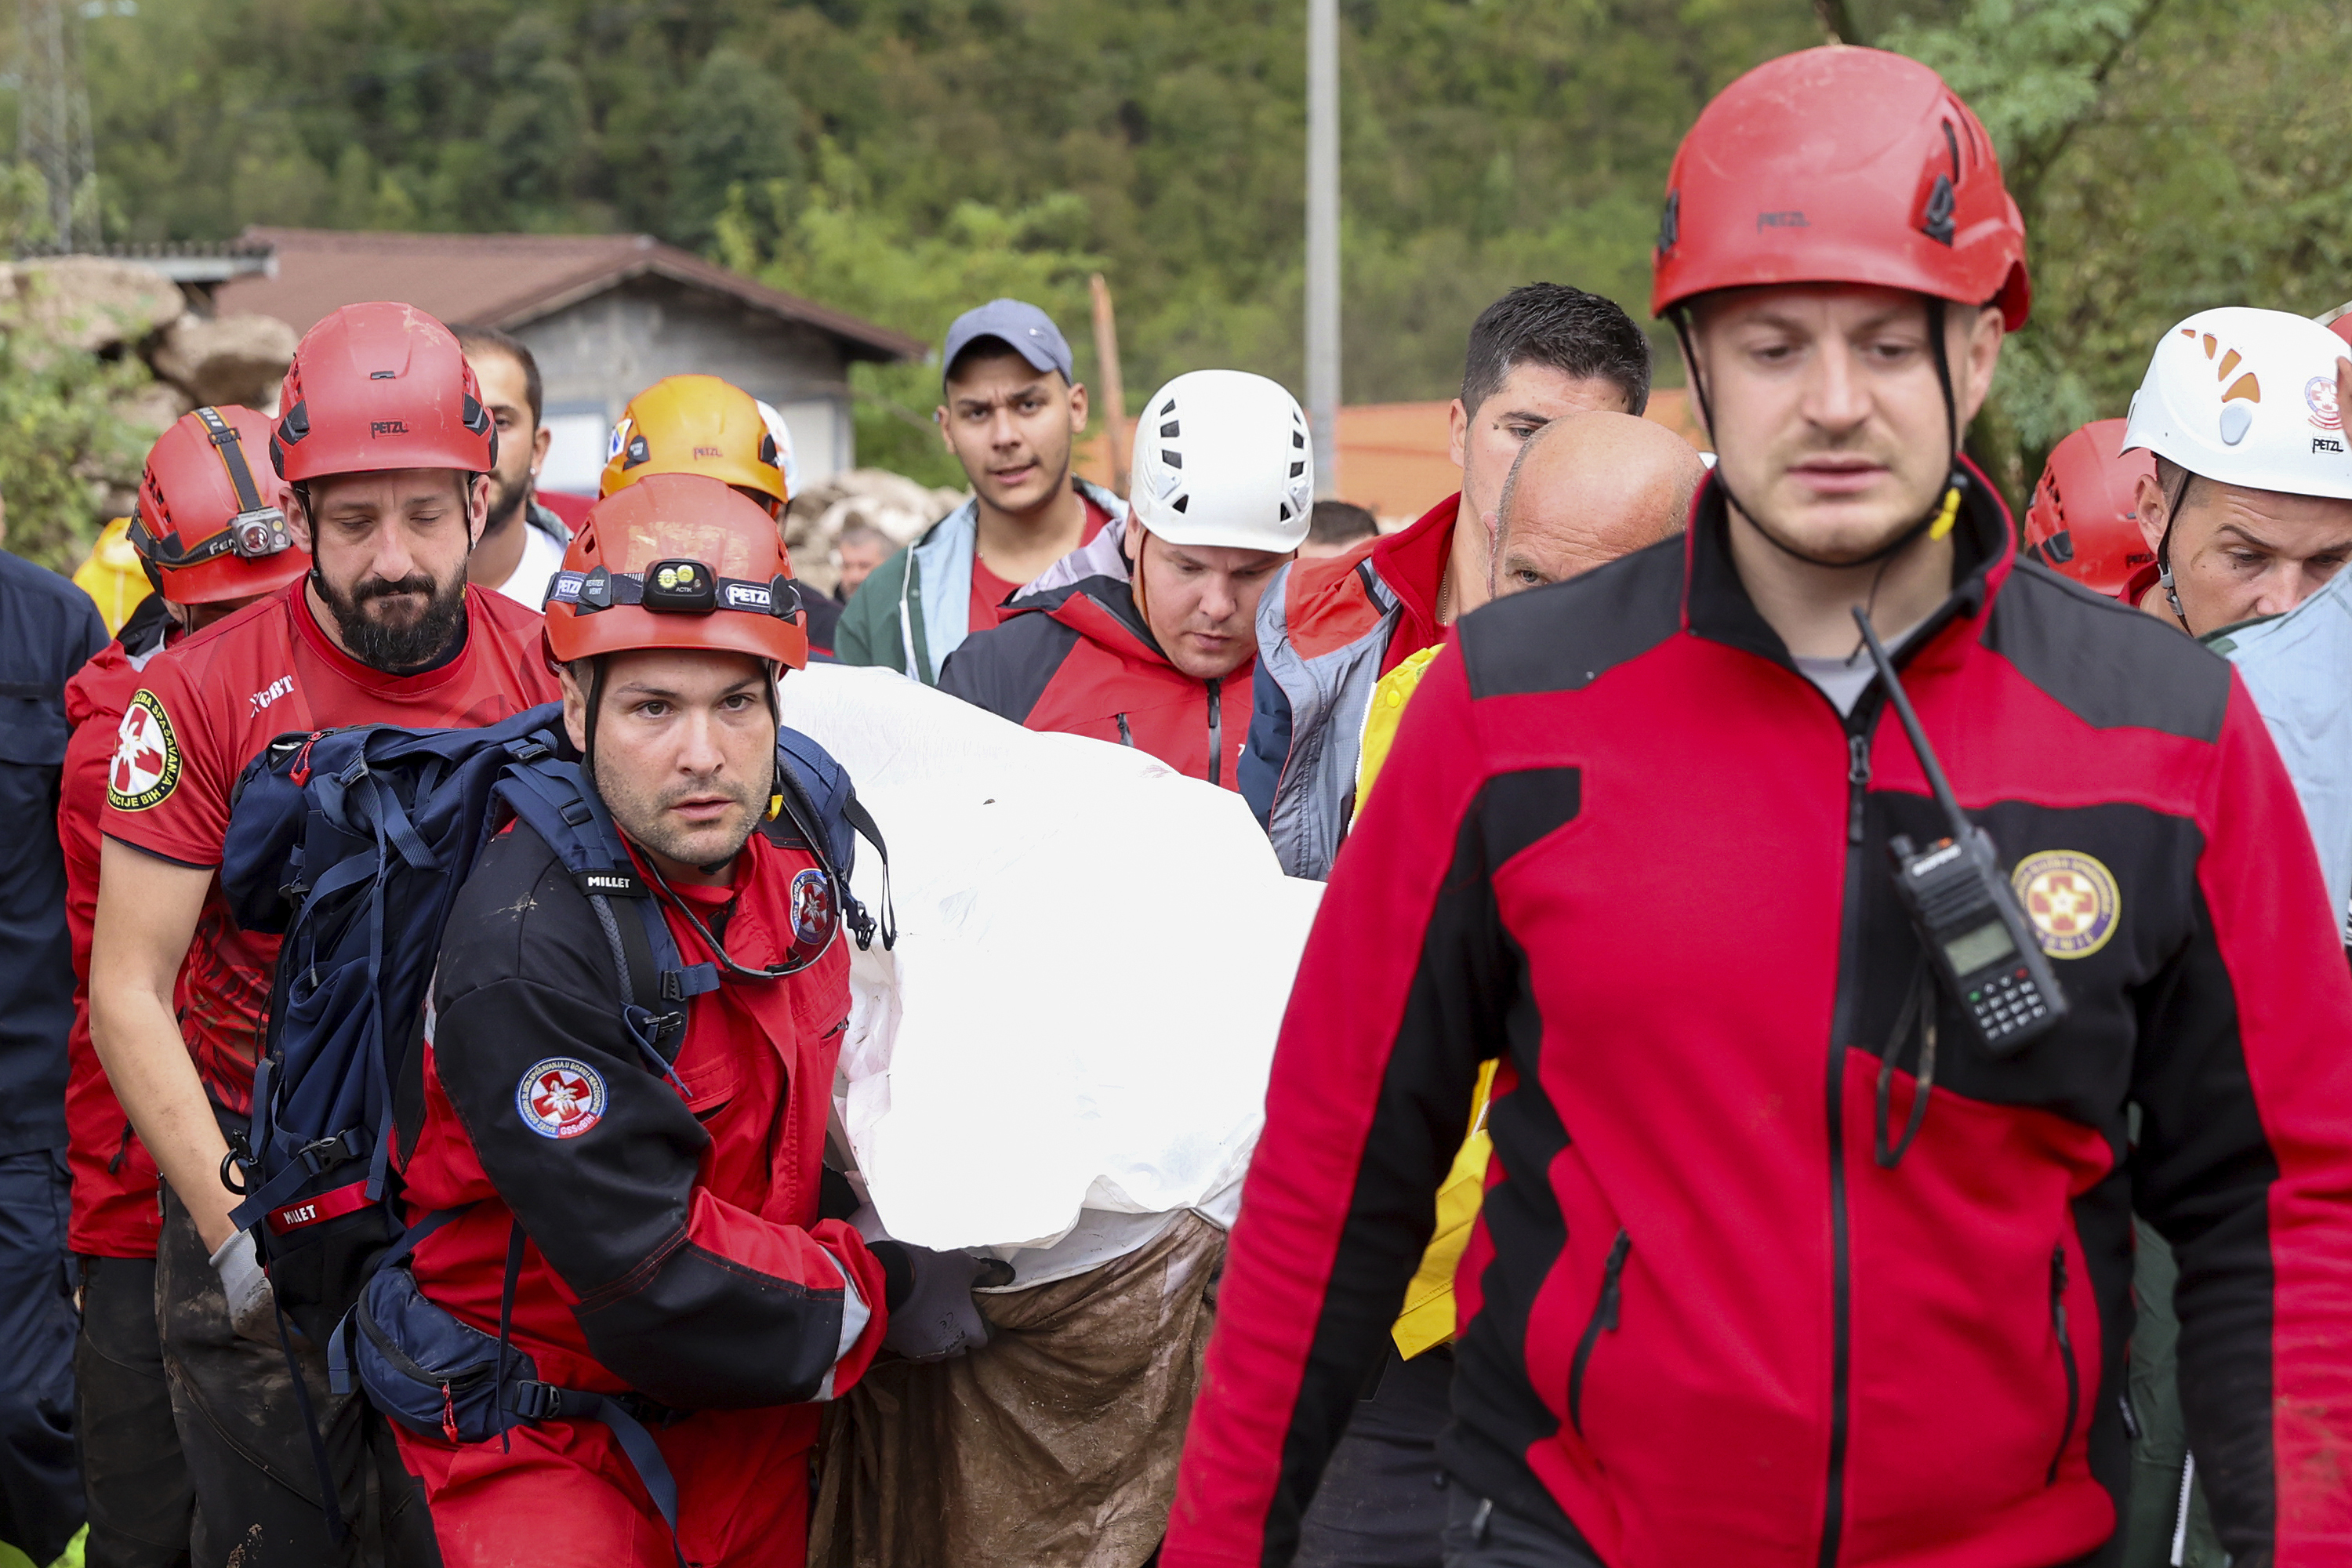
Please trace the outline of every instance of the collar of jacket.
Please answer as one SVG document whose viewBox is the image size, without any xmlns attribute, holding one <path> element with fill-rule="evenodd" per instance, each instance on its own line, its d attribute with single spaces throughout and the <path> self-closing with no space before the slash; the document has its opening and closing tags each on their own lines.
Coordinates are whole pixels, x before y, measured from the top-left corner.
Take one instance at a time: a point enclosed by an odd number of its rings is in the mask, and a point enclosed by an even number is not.
<svg viewBox="0 0 2352 1568">
<path fill-rule="evenodd" d="M 1711 469 L 1695 501 L 1687 536 L 1684 626 L 1691 634 L 1740 648 L 1794 670 L 1795 666 L 1782 639 L 1755 607 L 1735 567 L 1728 542 L 1729 526 L 1725 493 Z M 1951 640 L 1942 635 L 1955 620 L 1975 621 L 1986 612 L 2014 564 L 2015 531 L 2004 502 L 1973 462 L 1963 457 L 1959 464 L 1965 481 L 1954 532 L 1953 585 L 1949 595 L 1926 622 L 1898 663 L 1933 668 L 1953 656 Z"/>
<path fill-rule="evenodd" d="M 908 565 L 899 581 L 899 610 L 907 672 L 928 682 L 935 679 L 937 670 L 970 634 L 969 615 L 972 562 L 976 552 L 978 503 L 976 495 L 929 529 L 909 550 Z M 1097 537 L 1116 533 L 1128 517 L 1128 503 L 1103 488 L 1073 474 L 1072 484 L 1079 495 L 1103 510 L 1111 520 Z M 923 647 L 915 647 L 912 617 L 919 606 Z M 928 667 L 918 675 L 917 663 Z"/>
<path fill-rule="evenodd" d="M 528 525 L 548 535 L 560 545 L 568 547 L 572 536 L 572 531 L 560 515 L 541 502 L 534 494 L 524 508 L 524 519 Z"/>
<path fill-rule="evenodd" d="M 1141 656 L 1173 668 L 1140 613 L 1133 595 L 1131 564 L 1123 552 L 1123 527 L 1106 526 L 1091 542 L 1064 558 L 1022 591 L 1006 607 L 1006 620 L 1029 612 L 1047 615 L 1088 638 L 1129 657 Z"/>
<path fill-rule="evenodd" d="M 1372 569 L 1401 602 L 1401 618 L 1391 646 L 1398 658 L 1442 640 L 1444 630 L 1437 618 L 1437 600 L 1450 559 L 1455 530 L 1459 526 L 1462 497 L 1458 491 L 1435 505 L 1407 528 L 1376 540 L 1366 558 Z"/>
</svg>

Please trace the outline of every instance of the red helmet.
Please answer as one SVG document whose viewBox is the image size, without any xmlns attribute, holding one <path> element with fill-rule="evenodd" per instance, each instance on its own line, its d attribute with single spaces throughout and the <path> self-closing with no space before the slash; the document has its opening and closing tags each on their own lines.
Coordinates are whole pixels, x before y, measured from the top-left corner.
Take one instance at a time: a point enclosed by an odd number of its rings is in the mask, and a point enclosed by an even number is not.
<svg viewBox="0 0 2352 1568">
<path fill-rule="evenodd" d="M 1932 68 L 1899 55 L 1865 48 L 1827 45 L 1770 60 L 1737 79 L 1708 104 L 1685 138 L 1673 163 L 1655 254 L 1652 309 L 1658 315 L 1708 291 L 1737 287 L 1816 282 L 1881 285 L 1969 305 L 1998 303 L 2011 331 L 2023 325 L 2031 301 L 2021 216 L 2004 187 L 1996 153 L 1981 123 Z"/>
<path fill-rule="evenodd" d="M 2138 526 L 2136 511 L 2138 478 L 2155 476 L 2154 458 L 2145 447 L 2120 453 L 2126 421 L 2112 419 L 2091 423 L 2067 436 L 2053 449 L 2024 518 L 2025 542 L 2045 564 L 2098 593 L 2121 598 L 2134 574 L 2156 560 Z"/>
<path fill-rule="evenodd" d="M 559 663 L 628 649 L 671 647 L 736 651 L 796 668 L 806 666 L 807 641 L 799 609 L 799 595 L 773 520 L 763 508 L 719 479 L 696 474 L 656 474 L 640 479 L 595 504 L 572 540 L 547 596 L 545 630 L 550 650 Z"/>
<path fill-rule="evenodd" d="M 300 341 L 284 380 L 280 418 L 270 447 L 279 475 L 294 484 L 334 474 L 422 468 L 487 474 L 495 467 L 495 423 L 482 403 L 478 381 L 455 336 L 437 320 L 410 305 L 381 301 L 341 307 L 312 326 Z"/>
<path fill-rule="evenodd" d="M 310 556 L 292 542 L 285 520 L 281 482 L 257 479 L 254 462 L 270 437 L 268 417 L 247 407 L 201 407 L 177 420 L 150 449 L 128 538 L 157 574 L 165 598 L 182 604 L 213 603 L 263 595 L 299 579 L 308 568 Z"/>
</svg>

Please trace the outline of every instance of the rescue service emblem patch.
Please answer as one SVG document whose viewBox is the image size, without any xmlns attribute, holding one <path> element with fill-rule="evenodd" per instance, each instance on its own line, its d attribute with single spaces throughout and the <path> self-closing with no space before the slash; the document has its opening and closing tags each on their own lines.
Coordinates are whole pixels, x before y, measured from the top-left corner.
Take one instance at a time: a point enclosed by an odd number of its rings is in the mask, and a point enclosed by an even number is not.
<svg viewBox="0 0 2352 1568">
<path fill-rule="evenodd" d="M 546 1058 L 527 1068 L 517 1089 L 517 1112 L 527 1128 L 543 1137 L 558 1140 L 575 1138 L 592 1130 L 601 1120 L 606 1109 L 606 1087 L 596 1069 L 574 1058 Z"/>
<path fill-rule="evenodd" d="M 2015 867 L 2011 881 L 2043 950 L 2052 958 L 2071 959 L 2086 957 L 2101 949 L 2114 934 L 2120 910 L 2119 889 L 2108 868 L 2094 857 L 2072 851 L 2045 851 L 2027 857 Z"/>
<path fill-rule="evenodd" d="M 794 935 L 803 944 L 814 944 L 828 938 L 834 923 L 834 902 L 829 879 L 822 870 L 812 868 L 796 872 L 791 884 L 789 907 Z"/>
<path fill-rule="evenodd" d="M 141 811 L 152 807 L 172 795 L 182 773 L 182 759 L 173 729 L 159 700 L 143 689 L 133 696 L 118 726 L 118 747 L 108 772 L 109 803 L 121 811 Z"/>
</svg>

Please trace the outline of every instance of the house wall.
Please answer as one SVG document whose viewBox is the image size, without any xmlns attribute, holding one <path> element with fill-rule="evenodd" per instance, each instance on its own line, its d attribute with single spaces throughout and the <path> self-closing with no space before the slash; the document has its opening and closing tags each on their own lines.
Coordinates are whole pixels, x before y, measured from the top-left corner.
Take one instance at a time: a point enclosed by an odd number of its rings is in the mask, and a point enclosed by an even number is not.
<svg viewBox="0 0 2352 1568">
<path fill-rule="evenodd" d="M 548 489 L 593 494 L 613 426 L 634 394 L 666 375 L 698 373 L 719 375 L 782 410 L 791 431 L 800 479 L 805 485 L 856 464 L 845 359 L 836 341 L 823 332 L 660 278 L 639 278 L 511 330 L 538 360 L 544 384 L 545 420 L 554 438 L 541 483 Z"/>
</svg>

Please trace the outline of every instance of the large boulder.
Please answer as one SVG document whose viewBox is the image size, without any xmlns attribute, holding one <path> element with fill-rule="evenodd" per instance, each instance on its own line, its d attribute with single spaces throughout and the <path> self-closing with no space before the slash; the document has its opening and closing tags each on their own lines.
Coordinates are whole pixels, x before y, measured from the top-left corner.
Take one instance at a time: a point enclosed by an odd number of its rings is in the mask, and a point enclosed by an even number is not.
<svg viewBox="0 0 2352 1568">
<path fill-rule="evenodd" d="M 130 261 L 93 256 L 68 256 L 21 263 L 13 269 L 13 298 L 0 300 L 5 321 L 27 326 L 67 347 L 97 353 L 126 343 L 136 344 L 184 314 L 185 304 L 178 287 L 152 268 Z"/>
<path fill-rule="evenodd" d="M 152 350 L 149 361 L 157 374 L 185 391 L 197 404 L 241 405 L 274 414 L 283 378 L 299 337 L 289 323 L 262 314 L 239 314 L 208 319 L 184 313 L 164 330 Z"/>
</svg>

